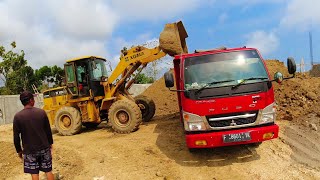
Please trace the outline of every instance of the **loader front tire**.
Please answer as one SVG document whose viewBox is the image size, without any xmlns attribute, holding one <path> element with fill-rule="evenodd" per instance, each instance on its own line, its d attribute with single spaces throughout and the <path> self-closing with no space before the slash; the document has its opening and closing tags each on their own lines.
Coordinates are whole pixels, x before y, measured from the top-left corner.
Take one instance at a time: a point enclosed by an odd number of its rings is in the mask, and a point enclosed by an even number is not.
<svg viewBox="0 0 320 180">
<path fill-rule="evenodd" d="M 111 106 L 108 113 L 108 118 L 111 125 L 115 132 L 120 133 L 130 133 L 137 130 L 142 121 L 142 115 L 140 110 L 137 104 L 134 102 L 130 100 L 119 100 L 115 102 L 111 105 Z"/>
<path fill-rule="evenodd" d="M 76 134 L 80 132 L 82 127 L 81 118 L 81 116 L 79 110 L 73 107 L 61 107 L 57 112 L 55 118 L 55 126 L 59 133 L 60 134 L 66 136 L 70 136 Z"/>
<path fill-rule="evenodd" d="M 141 111 L 142 115 L 142 121 L 145 122 L 149 122 L 153 117 L 155 113 L 155 105 L 154 101 L 150 98 L 146 96 L 140 95 L 139 95 L 134 98 L 136 103 L 139 107 Z"/>
</svg>

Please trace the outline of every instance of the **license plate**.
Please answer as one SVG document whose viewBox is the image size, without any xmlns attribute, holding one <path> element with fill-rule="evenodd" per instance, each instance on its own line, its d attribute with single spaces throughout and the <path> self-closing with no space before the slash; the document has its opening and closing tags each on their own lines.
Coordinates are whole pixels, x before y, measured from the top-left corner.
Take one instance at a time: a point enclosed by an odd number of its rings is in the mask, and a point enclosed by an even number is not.
<svg viewBox="0 0 320 180">
<path fill-rule="evenodd" d="M 231 134 L 223 135 L 223 142 L 226 143 L 236 142 L 247 141 L 251 140 L 250 132 L 243 132 L 245 133 L 241 133 Z"/>
</svg>

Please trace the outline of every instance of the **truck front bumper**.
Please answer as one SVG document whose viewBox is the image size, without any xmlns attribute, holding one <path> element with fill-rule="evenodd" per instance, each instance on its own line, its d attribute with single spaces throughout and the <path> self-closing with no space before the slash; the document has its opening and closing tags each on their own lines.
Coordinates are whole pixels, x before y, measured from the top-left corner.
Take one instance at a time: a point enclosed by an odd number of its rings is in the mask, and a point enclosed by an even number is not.
<svg viewBox="0 0 320 180">
<path fill-rule="evenodd" d="M 267 140 L 273 139 L 278 137 L 279 130 L 279 126 L 275 124 L 267 126 L 250 128 L 233 130 L 221 131 L 215 132 L 211 132 L 207 133 L 205 132 L 197 134 L 187 134 L 186 137 L 186 141 L 188 148 L 210 148 L 223 146 L 227 146 L 243 144 L 247 144 L 261 142 Z M 242 141 L 238 142 L 224 142 L 224 136 L 226 135 L 243 133 L 247 133 L 248 131 L 250 134 L 251 140 Z"/>
</svg>

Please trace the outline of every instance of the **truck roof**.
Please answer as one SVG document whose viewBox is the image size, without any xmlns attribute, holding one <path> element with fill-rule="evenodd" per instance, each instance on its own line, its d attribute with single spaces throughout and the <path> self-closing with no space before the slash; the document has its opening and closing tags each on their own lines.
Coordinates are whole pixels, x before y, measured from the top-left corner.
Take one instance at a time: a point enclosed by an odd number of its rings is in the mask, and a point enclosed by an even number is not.
<svg viewBox="0 0 320 180">
<path fill-rule="evenodd" d="M 106 59 L 102 57 L 98 56 L 82 56 L 80 57 L 79 57 L 67 60 L 66 62 L 71 62 L 85 59 L 92 58 L 98 58 L 103 60 L 106 61 Z"/>
<path fill-rule="evenodd" d="M 206 55 L 220 53 L 236 51 L 254 50 L 258 50 L 254 48 L 241 47 L 239 48 L 233 48 L 219 49 L 203 50 L 202 50 L 199 52 L 190 53 L 186 54 L 176 55 L 175 54 L 174 59 L 186 58 L 190 57 Z"/>
</svg>

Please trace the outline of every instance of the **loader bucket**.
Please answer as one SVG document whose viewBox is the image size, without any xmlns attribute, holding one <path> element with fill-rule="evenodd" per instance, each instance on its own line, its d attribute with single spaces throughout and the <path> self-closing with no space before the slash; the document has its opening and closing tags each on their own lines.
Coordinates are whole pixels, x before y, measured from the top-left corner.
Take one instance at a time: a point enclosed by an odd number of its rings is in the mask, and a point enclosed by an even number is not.
<svg viewBox="0 0 320 180">
<path fill-rule="evenodd" d="M 163 31 L 160 34 L 159 40 L 160 46 L 160 47 L 163 51 L 171 56 L 177 55 L 179 54 L 188 53 L 188 49 L 186 43 L 186 39 L 188 36 L 183 24 L 180 20 L 179 22 L 166 24 Z"/>
</svg>

